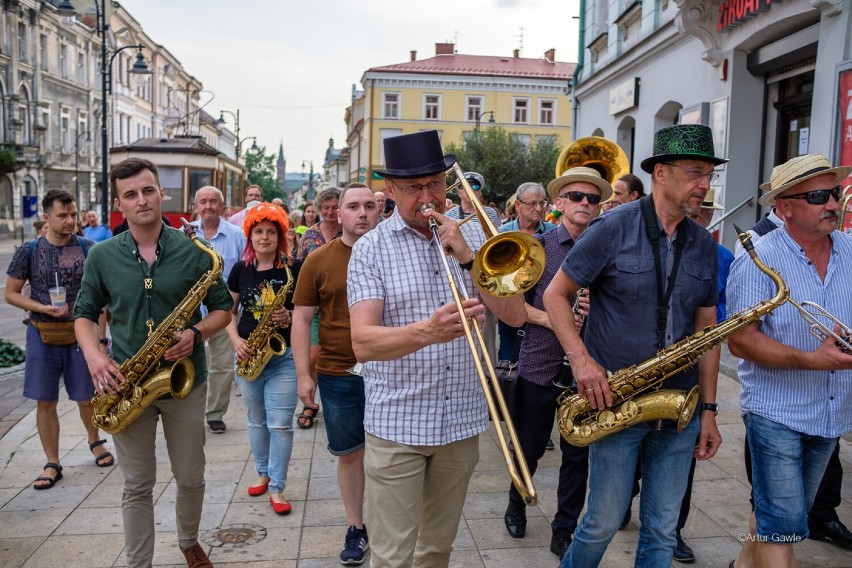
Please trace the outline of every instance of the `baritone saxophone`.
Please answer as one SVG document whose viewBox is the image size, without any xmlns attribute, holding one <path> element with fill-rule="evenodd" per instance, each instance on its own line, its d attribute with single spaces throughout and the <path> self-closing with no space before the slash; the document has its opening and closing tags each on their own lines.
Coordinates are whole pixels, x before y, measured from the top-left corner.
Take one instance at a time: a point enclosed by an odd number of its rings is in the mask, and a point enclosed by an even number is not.
<svg viewBox="0 0 852 568">
<path fill-rule="evenodd" d="M 658 352 L 656 356 L 642 363 L 618 371 L 608 377 L 612 400 L 611 408 L 593 409 L 586 399 L 577 394 L 563 394 L 558 401 L 557 426 L 563 438 L 574 446 L 585 446 L 641 422 L 661 419 L 676 421 L 681 432 L 692 419 L 698 400 L 698 385 L 687 391 L 659 388 L 664 380 L 693 366 L 703 354 L 720 344 L 729 336 L 755 322 L 787 301 L 789 297 L 789 290 L 778 272 L 768 267 L 757 257 L 749 234 L 737 228 L 738 236 L 743 246 L 759 269 L 770 277 L 776 286 L 776 295 L 748 308 L 713 326 L 708 327 Z"/>
<path fill-rule="evenodd" d="M 194 378 L 194 366 L 189 358 L 179 359 L 167 368 L 160 368 L 160 362 L 165 351 L 176 343 L 176 336 L 185 330 L 190 319 L 206 295 L 209 288 L 216 283 L 222 273 L 223 262 L 219 254 L 211 247 L 201 242 L 195 234 L 195 228 L 182 219 L 184 231 L 196 246 L 211 257 L 213 263 L 211 268 L 196 282 L 182 301 L 149 335 L 144 345 L 129 359 L 120 365 L 120 372 L 125 379 L 117 393 L 96 392 L 92 400 L 94 411 L 92 421 L 94 426 L 110 434 L 120 433 L 133 423 L 144 410 L 163 395 L 168 394 L 179 400 L 185 398 L 192 390 Z"/>
<path fill-rule="evenodd" d="M 278 327 L 272 319 L 272 314 L 284 306 L 286 298 L 293 286 L 294 280 L 289 267 L 285 265 L 285 269 L 287 276 L 287 282 L 279 289 L 270 305 L 264 309 L 257 326 L 251 333 L 246 341 L 247 346 L 253 350 L 254 354 L 246 361 L 238 360 L 236 373 L 248 381 L 253 381 L 257 379 L 273 355 L 283 355 L 286 351 L 287 345 L 283 337 L 277 333 Z"/>
</svg>

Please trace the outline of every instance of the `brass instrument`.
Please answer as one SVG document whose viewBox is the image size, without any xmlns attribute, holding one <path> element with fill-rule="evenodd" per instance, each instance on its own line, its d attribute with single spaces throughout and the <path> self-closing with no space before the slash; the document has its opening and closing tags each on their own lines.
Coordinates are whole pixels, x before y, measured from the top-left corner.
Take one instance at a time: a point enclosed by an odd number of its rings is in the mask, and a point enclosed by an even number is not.
<svg viewBox="0 0 852 568">
<path fill-rule="evenodd" d="M 112 435 L 123 432 L 152 403 L 167 393 L 177 400 L 185 398 L 192 390 L 194 378 L 194 365 L 188 357 L 175 361 L 169 368 L 159 368 L 161 359 L 165 351 L 177 342 L 176 336 L 185 330 L 190 319 L 200 305 L 208 290 L 221 276 L 223 264 L 221 257 L 213 248 L 201 242 L 195 234 L 195 228 L 182 219 L 184 231 L 196 246 L 211 257 L 213 265 L 199 281 L 195 283 L 181 303 L 151 332 L 143 346 L 129 359 L 120 365 L 119 371 L 125 379 L 117 393 L 96 392 L 91 401 L 94 406 L 92 422 L 94 426 Z"/>
<path fill-rule="evenodd" d="M 838 219 L 838 230 L 844 231 L 845 223 L 846 219 L 849 215 L 850 200 L 852 200 L 852 183 L 844 189 L 839 205 L 840 205 L 840 213 Z"/>
<path fill-rule="evenodd" d="M 463 282 L 458 264 L 449 262 L 439 236 L 437 223 L 430 217 L 429 224 L 440 250 L 448 282 L 454 301 L 461 316 L 461 323 L 485 397 L 488 410 L 494 424 L 503 457 L 513 484 L 528 505 L 536 505 L 537 495 L 513 424 L 491 361 L 487 356 L 480 358 L 480 352 L 486 353 L 485 342 L 481 326 L 476 318 L 465 318 L 462 302 L 470 297 Z M 511 296 L 523 293 L 537 282 L 543 272 L 544 252 L 542 245 L 534 238 L 522 232 L 511 232 L 499 234 L 467 182 L 459 165 L 455 163 L 453 170 L 470 199 L 486 236 L 486 241 L 476 254 L 471 272 L 473 279 L 483 291 L 495 296 Z M 505 422 L 507 432 L 516 451 L 514 462 L 500 422 Z M 420 208 L 424 213 L 432 207 L 425 204 Z M 480 359 L 485 361 L 486 373 Z"/>
<path fill-rule="evenodd" d="M 683 430 L 692 418 L 698 399 L 698 385 L 688 392 L 670 389 L 659 390 L 663 380 L 693 366 L 704 353 L 716 347 L 730 335 L 755 322 L 788 300 L 789 290 L 778 272 L 764 265 L 756 255 L 750 235 L 735 227 L 742 245 L 761 271 L 768 275 L 776 285 L 776 295 L 744 310 L 713 326 L 708 327 L 658 352 L 654 358 L 618 371 L 608 378 L 613 404 L 610 408 L 592 409 L 586 399 L 576 394 L 560 396 L 557 417 L 558 430 L 565 440 L 575 446 L 586 446 L 612 434 L 641 422 L 662 419 L 677 421 L 679 431 Z"/>
<path fill-rule="evenodd" d="M 238 360 L 236 373 L 248 381 L 254 381 L 261 373 L 273 355 L 283 355 L 286 351 L 287 345 L 283 337 L 277 333 L 278 327 L 272 320 L 272 314 L 283 306 L 287 296 L 292 288 L 294 280 L 289 267 L 285 266 L 287 277 L 287 283 L 279 289 L 270 305 L 265 308 L 256 328 L 250 334 L 246 341 L 247 346 L 255 352 L 248 361 Z"/>
<path fill-rule="evenodd" d="M 556 161 L 555 176 L 559 177 L 570 168 L 582 166 L 593 168 L 599 172 L 604 180 L 611 184 L 625 174 L 630 172 L 629 160 L 622 148 L 615 143 L 605 138 L 597 136 L 591 136 L 578 139 L 564 149 Z"/>
<path fill-rule="evenodd" d="M 823 342 L 829 338 L 833 338 L 838 348 L 845 353 L 852 354 L 852 329 L 817 303 L 805 301 L 800 304 L 791 298 L 787 301 L 796 308 L 800 315 L 809 325 L 809 330 L 811 334 L 821 342 Z M 835 332 L 833 324 L 839 325 L 841 329 L 840 333 Z M 824 323 L 818 318 L 825 318 L 828 323 Z"/>
</svg>

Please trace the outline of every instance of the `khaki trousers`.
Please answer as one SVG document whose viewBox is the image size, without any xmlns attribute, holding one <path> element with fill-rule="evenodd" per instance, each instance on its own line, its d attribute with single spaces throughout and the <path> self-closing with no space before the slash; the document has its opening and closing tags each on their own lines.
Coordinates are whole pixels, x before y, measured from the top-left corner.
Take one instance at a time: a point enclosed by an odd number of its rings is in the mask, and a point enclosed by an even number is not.
<svg viewBox="0 0 852 568">
<path fill-rule="evenodd" d="M 206 382 L 196 387 L 184 400 L 161 399 L 149 406 L 126 430 L 113 436 L 118 462 L 125 479 L 122 500 L 122 512 L 125 538 L 127 566 L 131 568 L 148 568 L 152 565 L 155 537 L 153 490 L 155 484 L 157 463 L 155 443 L 158 420 L 162 419 L 167 449 L 176 488 L 175 511 L 178 538 L 181 548 L 192 546 L 197 540 L 205 489 L 205 459 L 204 448 L 205 438 L 204 407 L 207 393 Z"/>
<path fill-rule="evenodd" d="M 453 543 L 456 537 L 469 482 L 479 456 L 478 435 L 443 446 L 408 446 L 379 438 L 368 433 L 366 437 L 365 461 L 367 508 L 366 522 L 370 536 L 371 568 L 399 568 L 404 567 L 435 568 L 448 566 Z"/>
<path fill-rule="evenodd" d="M 227 333 L 224 329 L 208 339 L 206 348 L 208 373 L 207 383 L 208 387 L 206 414 L 206 421 L 222 420 L 228 409 L 235 372 L 235 356 L 233 346 Z"/>
</svg>

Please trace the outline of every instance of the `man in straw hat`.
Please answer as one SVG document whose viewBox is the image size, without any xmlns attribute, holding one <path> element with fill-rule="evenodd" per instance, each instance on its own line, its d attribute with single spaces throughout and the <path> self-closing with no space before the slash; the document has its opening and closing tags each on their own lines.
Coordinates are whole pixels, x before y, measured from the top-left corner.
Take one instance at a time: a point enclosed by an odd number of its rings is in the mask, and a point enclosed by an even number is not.
<svg viewBox="0 0 852 568">
<path fill-rule="evenodd" d="M 479 294 L 469 272 L 477 249 L 484 243 L 484 234 L 478 223 L 459 224 L 443 215 L 446 193 L 445 170 L 455 163 L 455 155 L 443 155 L 437 131 L 430 130 L 388 138 L 383 142 L 387 168 L 377 174 L 384 176 L 386 193 L 397 203 L 393 215 L 355 242 L 348 268 L 347 288 L 353 349 L 358 360 L 365 363 L 363 370 L 366 403 L 364 416 L 367 524 L 370 528 L 373 568 L 404 566 L 447 566 L 470 479 L 478 458 L 478 436 L 487 426 L 486 405 L 462 327 L 461 318 L 483 317 L 486 307 L 515 326 L 526 318 L 522 296 L 502 298 Z M 445 267 L 429 224 L 430 217 L 437 222 L 440 239 L 472 297 L 463 302 L 464 314 L 459 313 L 446 281 Z M 431 211 L 422 211 L 423 204 L 433 207 Z"/>
<path fill-rule="evenodd" d="M 809 536 L 808 515 L 827 463 L 841 436 L 852 429 L 852 354 L 843 352 L 831 336 L 823 341 L 814 337 L 794 306 L 788 303 L 728 339 L 731 352 L 742 359 L 738 369 L 741 387 L 740 404 L 751 454 L 754 512 L 750 520 L 750 534 L 735 564 L 739 566 L 775 567 L 796 565 L 792 544 Z M 852 279 L 852 237 L 836 230 L 841 192 L 840 181 L 852 172 L 852 167 L 833 167 L 825 156 L 815 154 L 796 157 L 774 168 L 759 203 L 774 207 L 785 225 L 763 237 L 754 248 L 765 264 L 781 272 L 796 302 L 815 301 L 844 323 L 852 322 L 852 304 L 848 298 L 849 283 Z M 775 294 L 774 285 L 748 258 L 740 257 L 733 263 L 727 292 L 731 311 L 743 310 Z M 832 321 L 819 317 L 829 329 L 838 330 Z"/>
<path fill-rule="evenodd" d="M 596 410 L 613 405 L 606 370 L 615 371 L 653 358 L 658 351 L 716 322 L 717 276 L 716 243 L 707 231 L 685 217 L 699 210 L 715 176 L 714 167 L 728 160 L 715 157 L 711 129 L 700 125 L 678 125 L 659 130 L 654 137 L 654 155 L 640 164 L 652 176 L 653 195 L 622 205 L 593 221 L 569 254 L 543 296 L 554 329 L 571 364 L 579 393 Z M 700 384 L 701 400 L 699 411 L 680 433 L 671 421 L 641 422 L 600 439 L 591 445 L 588 508 L 561 563 L 561 568 L 597 566 L 624 518 L 630 502 L 633 476 L 623 474 L 634 470 L 641 455 L 644 480 L 640 498 L 641 520 L 635 566 L 650 567 L 668 566 L 672 562 L 679 508 L 686 488 L 691 458 L 710 459 L 722 442 L 715 420 L 719 348 L 702 356 L 697 365 L 663 381 L 663 388 L 688 389 Z M 582 287 L 590 287 L 590 310 L 582 341 L 570 317 L 551 317 L 571 312 L 571 297 Z M 620 336 L 619 349 L 611 349 L 611 337 Z"/>
<path fill-rule="evenodd" d="M 545 266 L 541 280 L 528 292 L 527 321 L 519 358 L 519 377 L 514 418 L 519 441 L 531 474 L 536 471 L 538 461 L 543 455 L 552 430 L 558 397 L 565 391 L 553 382 L 570 384 L 572 378 L 559 376 L 567 367 L 562 365 L 563 352 L 543 303 L 543 294 L 567 254 L 599 212 L 601 202 L 612 196 L 612 188 L 595 169 L 575 166 L 547 184 L 548 197 L 560 213 L 558 226 L 553 230 L 534 237 L 542 243 L 545 253 Z M 562 456 L 557 493 L 557 510 L 552 523 L 551 551 L 561 559 L 569 544 L 584 504 L 588 469 L 588 450 L 584 447 L 575 447 L 560 439 Z M 505 521 L 509 535 L 518 538 L 524 536 L 526 525 L 526 507 L 521 495 L 511 485 Z"/>
</svg>

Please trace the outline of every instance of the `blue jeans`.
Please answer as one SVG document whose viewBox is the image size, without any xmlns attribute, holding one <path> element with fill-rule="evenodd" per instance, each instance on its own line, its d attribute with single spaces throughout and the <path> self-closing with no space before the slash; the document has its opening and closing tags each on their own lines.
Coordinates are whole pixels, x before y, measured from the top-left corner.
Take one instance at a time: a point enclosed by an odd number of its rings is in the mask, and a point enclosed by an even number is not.
<svg viewBox="0 0 852 568">
<path fill-rule="evenodd" d="M 692 455 L 699 429 L 697 414 L 680 434 L 671 422 L 665 422 L 662 430 L 655 430 L 656 421 L 641 423 L 591 444 L 589 451 L 589 477 L 588 510 L 575 532 L 573 541 L 560 564 L 560 568 L 588 568 L 598 566 L 610 542 L 620 526 L 630 502 L 636 461 L 641 460 L 643 479 L 640 495 L 640 518 L 641 524 L 634 566 L 652 568 L 670 565 L 676 543 L 675 531 L 689 472 Z"/>
<path fill-rule="evenodd" d="M 247 410 L 249 440 L 258 475 L 270 478 L 269 489 L 271 493 L 283 491 L 286 486 L 288 468 L 293 446 L 293 418 L 298 399 L 294 360 L 289 349 L 284 355 L 272 357 L 262 372 L 255 381 L 248 381 L 237 375 L 240 391 Z"/>
<path fill-rule="evenodd" d="M 328 375 L 318 372 L 317 377 L 321 400 L 324 411 L 325 427 L 328 440 L 328 449 L 331 454 L 337 456 L 344 456 L 365 448 L 364 416 L 365 402 L 364 382 L 362 377 L 357 375 L 339 376 Z"/>
<path fill-rule="evenodd" d="M 747 413 L 743 417 L 751 453 L 752 479 L 758 539 L 765 541 L 786 544 L 799 542 L 808 536 L 807 514 L 813 503 L 827 464 L 837 444 L 837 439 L 806 435 L 755 414 Z"/>
</svg>

